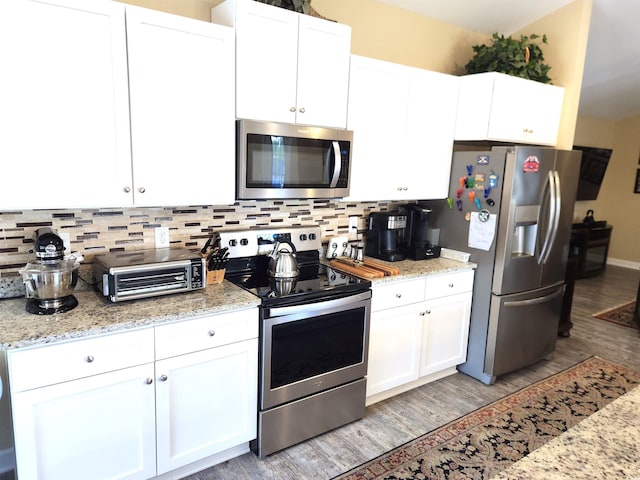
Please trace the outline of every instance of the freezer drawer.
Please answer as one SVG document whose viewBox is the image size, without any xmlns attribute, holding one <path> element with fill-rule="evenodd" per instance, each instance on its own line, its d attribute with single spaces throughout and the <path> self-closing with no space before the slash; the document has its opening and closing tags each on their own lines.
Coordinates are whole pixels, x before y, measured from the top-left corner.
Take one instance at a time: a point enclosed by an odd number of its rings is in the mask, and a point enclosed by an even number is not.
<svg viewBox="0 0 640 480">
<path fill-rule="evenodd" d="M 550 354 L 555 350 L 560 313 L 565 285 L 561 283 L 552 286 L 517 294 L 500 296 L 492 295 L 490 310 L 489 326 L 485 359 L 485 372 L 493 377 L 528 366 Z"/>
</svg>

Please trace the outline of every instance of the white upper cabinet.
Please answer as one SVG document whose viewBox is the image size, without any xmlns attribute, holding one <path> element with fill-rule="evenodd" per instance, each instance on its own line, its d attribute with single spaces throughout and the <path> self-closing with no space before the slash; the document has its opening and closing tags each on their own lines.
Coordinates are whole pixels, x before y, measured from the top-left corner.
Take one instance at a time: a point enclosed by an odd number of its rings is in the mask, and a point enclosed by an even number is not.
<svg viewBox="0 0 640 480">
<path fill-rule="evenodd" d="M 450 171 L 459 77 L 353 55 L 351 62 L 347 128 L 354 131 L 353 163 L 351 173 L 350 200 L 407 200 L 444 198 L 447 194 Z"/>
<path fill-rule="evenodd" d="M 129 64 L 129 75 L 133 169 L 133 201 L 137 206 L 231 204 L 235 198 L 234 35 L 231 28 L 147 9 L 127 7 L 126 12 Z M 194 178 L 205 179 L 195 188 Z"/>
<path fill-rule="evenodd" d="M 488 72 L 460 77 L 460 88 L 455 135 L 455 140 L 489 140 L 544 145 L 556 145 L 564 97 L 564 88 L 495 72 Z"/>
<path fill-rule="evenodd" d="M 124 187 L 131 184 L 131 156 L 129 130 L 126 41 L 123 5 L 111 1 L 59 0 L 49 1 L 3 0 L 0 4 L 0 57 L 3 70 L 0 79 L 0 160 L 2 168 L 2 187 L 0 191 L 0 209 L 14 209 L 124 205 L 131 203 L 131 195 L 124 192 Z"/>
<path fill-rule="evenodd" d="M 0 153 L 3 187 L 0 191 L 0 209 L 110 207 L 215 204 L 233 203 L 235 195 L 234 33 L 231 28 L 104 0 L 7 0 L 0 2 L 0 43 L 12 47 L 0 49 L 0 62 L 6 67 L 0 77 Z M 212 186 L 193 187 L 193 176 L 209 180 Z"/>
<path fill-rule="evenodd" d="M 268 5 L 252 0 L 227 0 L 212 9 L 212 22 L 236 27 L 236 116 L 240 118 L 342 128 L 346 126 L 351 30 L 348 26 Z"/>
</svg>

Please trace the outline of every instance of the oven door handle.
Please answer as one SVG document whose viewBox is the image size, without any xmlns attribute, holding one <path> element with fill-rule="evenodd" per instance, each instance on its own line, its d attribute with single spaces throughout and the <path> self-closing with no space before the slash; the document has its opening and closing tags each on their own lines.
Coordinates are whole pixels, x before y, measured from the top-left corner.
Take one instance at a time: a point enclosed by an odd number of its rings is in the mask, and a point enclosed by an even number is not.
<svg viewBox="0 0 640 480">
<path fill-rule="evenodd" d="M 336 299 L 290 306 L 270 308 L 268 314 L 269 318 L 277 317 L 305 312 L 306 313 L 315 313 L 350 305 L 358 302 L 367 300 L 371 298 L 371 291 L 369 291 Z"/>
</svg>

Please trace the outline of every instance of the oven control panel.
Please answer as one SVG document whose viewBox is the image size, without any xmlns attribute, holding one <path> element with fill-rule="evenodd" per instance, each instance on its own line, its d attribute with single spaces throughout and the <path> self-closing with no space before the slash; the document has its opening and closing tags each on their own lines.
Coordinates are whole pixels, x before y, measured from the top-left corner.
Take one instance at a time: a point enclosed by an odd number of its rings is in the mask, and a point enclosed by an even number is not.
<svg viewBox="0 0 640 480">
<path fill-rule="evenodd" d="M 219 231 L 220 248 L 228 248 L 230 258 L 237 258 L 268 254 L 272 252 L 277 240 L 284 243 L 291 242 L 297 251 L 303 251 L 322 250 L 320 226 L 301 226 L 299 227 L 288 227 L 264 229 L 234 230 Z"/>
</svg>

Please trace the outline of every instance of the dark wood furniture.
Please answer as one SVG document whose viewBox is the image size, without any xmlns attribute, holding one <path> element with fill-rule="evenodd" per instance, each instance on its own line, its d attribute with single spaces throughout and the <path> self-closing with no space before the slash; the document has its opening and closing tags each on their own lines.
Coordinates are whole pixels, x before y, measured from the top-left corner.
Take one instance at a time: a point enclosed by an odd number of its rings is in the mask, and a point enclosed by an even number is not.
<svg viewBox="0 0 640 480">
<path fill-rule="evenodd" d="M 569 256 L 565 273 L 565 290 L 563 295 L 560 319 L 558 329 L 558 335 L 564 337 L 569 337 L 572 326 L 571 317 L 572 302 L 576 278 L 578 262 L 578 257 L 574 256 Z"/>
<path fill-rule="evenodd" d="M 608 254 L 610 239 L 612 231 L 612 225 L 606 225 L 605 227 L 593 228 L 586 227 L 582 224 L 574 224 L 572 230 L 569 257 L 577 257 L 577 265 L 576 278 L 582 278 L 600 274 L 605 269 Z"/>
</svg>

